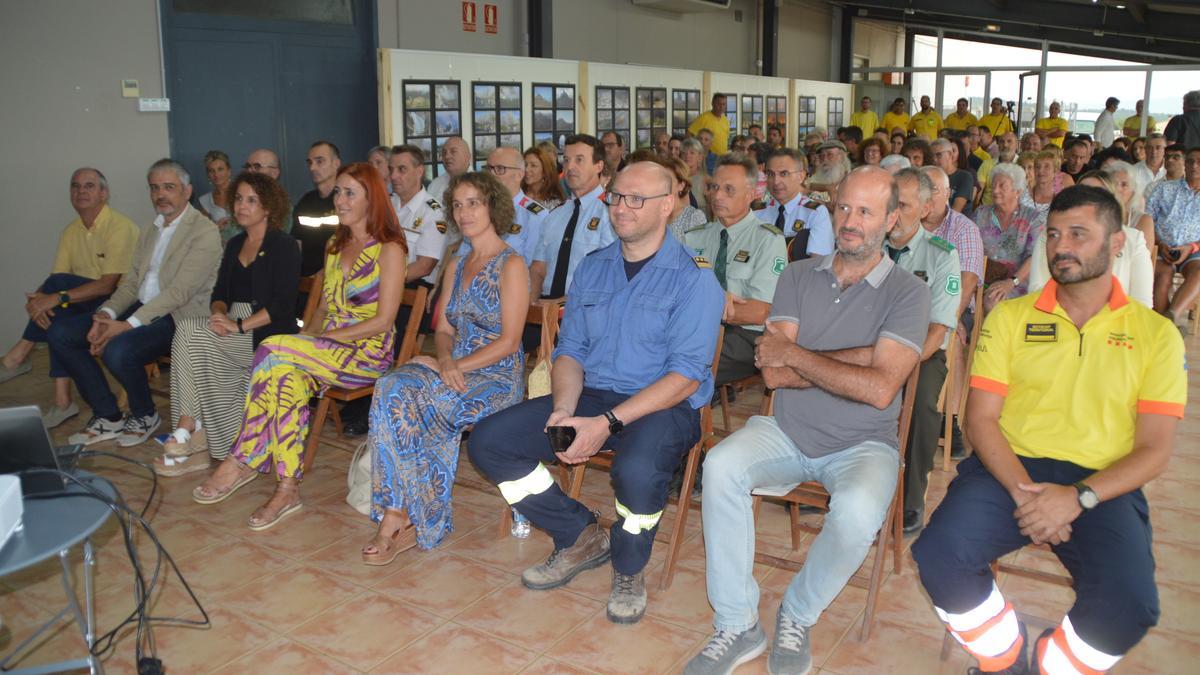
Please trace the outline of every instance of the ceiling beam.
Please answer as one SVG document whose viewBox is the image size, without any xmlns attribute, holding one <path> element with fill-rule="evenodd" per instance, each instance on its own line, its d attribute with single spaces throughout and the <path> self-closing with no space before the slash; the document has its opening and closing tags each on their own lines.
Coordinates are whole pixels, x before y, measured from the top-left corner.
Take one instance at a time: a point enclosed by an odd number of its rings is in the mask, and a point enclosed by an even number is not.
<svg viewBox="0 0 1200 675">
<path fill-rule="evenodd" d="M 1139 0 L 1129 0 L 1126 6 L 1128 11 L 1131 16 L 1139 25 L 1146 25 L 1146 7 L 1145 3 Z"/>
</svg>

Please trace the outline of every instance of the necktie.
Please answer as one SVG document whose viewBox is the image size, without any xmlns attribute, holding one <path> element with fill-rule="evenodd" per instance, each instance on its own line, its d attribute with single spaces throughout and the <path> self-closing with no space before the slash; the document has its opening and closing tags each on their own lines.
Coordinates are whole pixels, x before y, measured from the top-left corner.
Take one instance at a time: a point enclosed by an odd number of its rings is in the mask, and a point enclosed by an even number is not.
<svg viewBox="0 0 1200 675">
<path fill-rule="evenodd" d="M 566 296 L 566 281 L 568 273 L 573 236 L 577 227 L 581 203 L 577 197 L 574 201 L 573 211 L 566 228 L 557 256 L 555 269 L 550 290 L 550 298 L 559 298 Z"/>
<path fill-rule="evenodd" d="M 786 232 L 785 227 L 785 208 L 783 204 L 780 204 L 778 208 L 778 214 L 774 224 L 776 228 L 782 232 Z"/>
<path fill-rule="evenodd" d="M 887 249 L 890 259 L 894 262 L 898 262 L 901 255 L 910 249 L 906 246 L 897 250 L 889 245 L 888 244 Z"/>
<path fill-rule="evenodd" d="M 716 258 L 713 262 L 715 274 L 722 288 L 726 290 L 726 275 L 728 244 L 728 235 L 727 230 L 723 228 L 720 232 L 720 243 Z"/>
</svg>

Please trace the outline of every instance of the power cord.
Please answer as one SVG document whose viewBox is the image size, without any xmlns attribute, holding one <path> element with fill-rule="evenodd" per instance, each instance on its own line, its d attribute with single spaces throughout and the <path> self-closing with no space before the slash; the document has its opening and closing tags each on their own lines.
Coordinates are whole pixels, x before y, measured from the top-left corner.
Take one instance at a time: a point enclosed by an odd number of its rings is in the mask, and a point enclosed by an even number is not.
<svg viewBox="0 0 1200 675">
<path fill-rule="evenodd" d="M 135 648 L 135 657 L 139 675 L 160 675 L 163 671 L 162 661 L 157 658 L 152 624 L 207 627 L 211 625 L 210 618 L 171 556 L 162 544 L 151 526 L 144 518 L 157 492 L 157 475 L 148 464 L 112 453 L 100 451 L 85 451 L 77 454 L 79 458 L 105 457 L 136 465 L 146 470 L 152 480 L 151 492 L 141 510 L 136 512 L 129 507 L 118 489 L 111 481 L 98 475 L 83 479 L 73 474 L 56 469 L 31 469 L 21 473 L 45 473 L 58 475 L 66 481 L 81 488 L 83 492 L 61 492 L 30 496 L 30 499 L 46 499 L 70 495 L 93 498 L 103 503 L 117 516 L 129 561 L 134 570 L 135 609 L 114 628 L 96 639 L 91 650 L 93 657 L 103 658 L 115 648 L 116 638 L 122 629 L 135 622 L 137 626 Z M 176 617 L 158 617 L 150 615 L 148 604 L 158 586 L 164 558 L 201 615 L 201 620 Z M 134 534 L 140 528 L 153 543 L 156 549 L 155 565 L 148 584 L 134 540 Z M 115 498 L 111 498 L 91 484 L 94 479 L 110 485 Z"/>
</svg>

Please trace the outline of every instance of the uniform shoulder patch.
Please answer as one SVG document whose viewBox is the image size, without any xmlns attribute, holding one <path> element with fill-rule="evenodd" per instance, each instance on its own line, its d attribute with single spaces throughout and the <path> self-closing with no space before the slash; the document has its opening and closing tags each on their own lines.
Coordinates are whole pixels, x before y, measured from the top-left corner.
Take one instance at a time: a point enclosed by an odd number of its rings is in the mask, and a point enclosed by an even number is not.
<svg viewBox="0 0 1200 675">
<path fill-rule="evenodd" d="M 760 199 L 756 199 L 751 203 L 750 210 L 756 211 L 766 209 L 766 203 Z"/>
<path fill-rule="evenodd" d="M 527 204 L 524 205 L 526 209 L 535 214 L 539 214 L 546 210 L 544 207 L 535 201 L 530 200 Z"/>
<path fill-rule="evenodd" d="M 442 234 L 445 234 L 447 230 L 447 225 L 445 221 L 437 221 L 435 224 L 437 231 Z"/>
<path fill-rule="evenodd" d="M 763 223 L 760 222 L 760 226 L 773 234 L 783 236 L 783 232 L 774 226 L 773 224 Z"/>
<path fill-rule="evenodd" d="M 427 205 L 434 209 L 440 210 L 444 207 L 435 199 L 431 198 L 431 199 L 427 200 Z"/>
<path fill-rule="evenodd" d="M 509 229 L 509 234 L 518 234 L 521 232 L 522 228 L 520 224 L 514 221 Z"/>
<path fill-rule="evenodd" d="M 693 260 L 698 268 L 705 269 L 711 269 L 712 265 L 710 261 L 706 258 L 702 256 L 693 256 Z"/>
<path fill-rule="evenodd" d="M 955 250 L 955 246 L 948 241 L 936 236 L 932 236 L 929 240 L 933 246 L 946 252 L 951 252 Z"/>
<path fill-rule="evenodd" d="M 686 234 L 694 232 L 698 232 L 702 231 L 706 229 L 709 223 L 704 223 L 706 224 L 697 225 L 687 229 L 683 232 Z"/>
</svg>

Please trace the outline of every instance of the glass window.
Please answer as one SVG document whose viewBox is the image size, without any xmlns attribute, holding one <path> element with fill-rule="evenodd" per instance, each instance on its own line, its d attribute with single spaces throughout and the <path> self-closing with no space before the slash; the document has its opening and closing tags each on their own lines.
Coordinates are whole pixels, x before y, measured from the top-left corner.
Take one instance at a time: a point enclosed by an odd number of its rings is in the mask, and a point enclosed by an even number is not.
<svg viewBox="0 0 1200 675">
<path fill-rule="evenodd" d="M 439 161 L 440 151 L 446 140 L 462 134 L 461 119 L 460 84 L 456 81 L 404 80 L 403 85 L 404 135 L 406 142 L 422 148 L 426 154 L 426 175 L 430 180 L 440 174 L 443 169 Z"/>
<path fill-rule="evenodd" d="M 605 133 L 611 131 L 619 135 L 625 146 L 629 147 L 630 115 L 630 89 L 625 87 L 596 86 L 596 136 L 600 137 Z"/>
<path fill-rule="evenodd" d="M 844 126 L 844 99 L 839 97 L 831 97 L 827 99 L 827 126 L 831 136 L 833 136 L 837 129 Z"/>
<path fill-rule="evenodd" d="M 561 153 L 566 137 L 576 133 L 575 116 L 575 85 L 534 83 L 532 87 L 533 127 L 533 139 L 536 143 L 548 140 L 554 143 Z"/>
<path fill-rule="evenodd" d="M 700 90 L 673 89 L 672 94 L 672 130 L 676 133 L 684 133 L 688 127 L 700 114 Z"/>
<path fill-rule="evenodd" d="M 801 136 L 798 136 L 798 144 L 801 144 L 803 140 L 803 135 L 814 130 L 816 126 L 816 96 L 798 96 L 797 120 L 798 126 L 797 133 Z"/>
<path fill-rule="evenodd" d="M 764 119 L 763 115 L 764 109 L 763 96 L 747 95 L 743 95 L 741 104 L 742 110 L 742 122 L 741 133 L 746 134 L 750 125 L 756 124 L 762 127 Z"/>
<path fill-rule="evenodd" d="M 522 84 L 516 83 L 474 82 L 473 87 L 473 136 L 476 170 L 482 169 L 488 155 L 498 147 L 507 146 L 522 151 L 522 133 L 523 129 L 521 104 Z"/>
<path fill-rule="evenodd" d="M 663 88 L 647 88 L 637 87 L 636 92 L 636 133 L 635 148 L 652 147 L 654 137 L 659 133 L 667 131 L 667 90 Z"/>
</svg>

